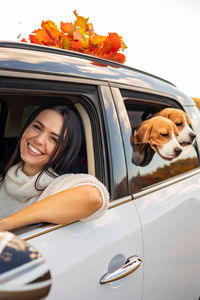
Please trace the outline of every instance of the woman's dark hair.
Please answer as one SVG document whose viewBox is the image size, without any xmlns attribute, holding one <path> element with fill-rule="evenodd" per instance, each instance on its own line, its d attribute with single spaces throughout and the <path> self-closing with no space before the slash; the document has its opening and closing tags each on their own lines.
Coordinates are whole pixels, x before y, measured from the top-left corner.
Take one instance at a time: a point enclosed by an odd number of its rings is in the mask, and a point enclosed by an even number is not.
<svg viewBox="0 0 200 300">
<path fill-rule="evenodd" d="M 47 110 L 52 110 L 57 112 L 63 116 L 63 123 L 62 130 L 55 148 L 48 162 L 41 171 L 36 180 L 35 186 L 37 190 L 42 190 L 45 188 L 39 188 L 38 183 L 40 178 L 44 172 L 46 172 L 53 177 L 56 177 L 55 172 L 59 175 L 69 172 L 71 166 L 73 162 L 77 157 L 81 147 L 82 140 L 82 136 L 80 122 L 79 118 L 75 112 L 73 107 L 71 107 L 67 104 L 48 104 L 39 107 L 32 113 L 26 122 L 23 128 L 18 141 L 16 148 L 11 157 L 2 174 L 4 179 L 6 173 L 11 166 L 21 161 L 20 150 L 20 145 L 21 139 L 25 131 L 33 121 L 42 111 Z M 65 133 L 67 128 L 67 135 Z M 54 172 L 49 171 L 53 169 Z"/>
</svg>

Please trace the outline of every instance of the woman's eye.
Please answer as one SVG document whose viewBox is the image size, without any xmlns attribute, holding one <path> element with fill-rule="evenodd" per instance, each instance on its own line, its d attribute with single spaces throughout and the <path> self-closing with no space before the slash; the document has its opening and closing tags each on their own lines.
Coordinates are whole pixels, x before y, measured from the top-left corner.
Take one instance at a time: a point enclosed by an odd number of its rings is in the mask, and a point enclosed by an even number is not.
<svg viewBox="0 0 200 300">
<path fill-rule="evenodd" d="M 165 133 L 166 134 L 162 133 L 161 132 L 161 136 L 164 137 L 169 137 L 169 134 Z"/>
<path fill-rule="evenodd" d="M 33 127 L 34 128 L 38 130 L 41 130 L 40 126 L 36 124 L 34 124 Z"/>
<path fill-rule="evenodd" d="M 178 123 L 174 123 L 176 124 L 176 126 L 180 127 L 178 126 L 182 126 L 182 122 Z"/>
<path fill-rule="evenodd" d="M 55 137 L 51 137 L 51 139 L 54 143 L 58 143 L 58 139 Z"/>
</svg>

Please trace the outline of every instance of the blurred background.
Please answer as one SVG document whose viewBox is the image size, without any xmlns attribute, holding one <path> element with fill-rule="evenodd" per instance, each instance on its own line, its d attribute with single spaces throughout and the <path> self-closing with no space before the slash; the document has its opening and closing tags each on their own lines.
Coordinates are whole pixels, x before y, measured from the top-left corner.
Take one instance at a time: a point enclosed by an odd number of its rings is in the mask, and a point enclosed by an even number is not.
<svg viewBox="0 0 200 300">
<path fill-rule="evenodd" d="M 124 41 L 128 47 L 125 51 L 126 60 L 125 64 L 161 77 L 173 83 L 180 89 L 189 96 L 200 98 L 200 80 L 199 76 L 200 64 L 200 0 L 132 0 L 114 1 L 103 0 L 99 1 L 81 0 L 66 1 L 60 0 L 53 1 L 47 0 L 36 0 L 32 1 L 22 0 L 8 0 L 1 2 L 0 19 L 0 40 L 19 41 L 23 38 L 28 39 L 29 34 L 34 30 L 40 28 L 42 20 L 51 20 L 60 26 L 60 21 L 67 22 L 74 22 L 75 18 L 73 12 L 76 8 L 78 14 L 86 18 L 89 17 L 89 22 L 93 23 L 94 31 L 100 35 L 106 35 L 110 32 L 115 32 L 122 36 Z"/>
</svg>

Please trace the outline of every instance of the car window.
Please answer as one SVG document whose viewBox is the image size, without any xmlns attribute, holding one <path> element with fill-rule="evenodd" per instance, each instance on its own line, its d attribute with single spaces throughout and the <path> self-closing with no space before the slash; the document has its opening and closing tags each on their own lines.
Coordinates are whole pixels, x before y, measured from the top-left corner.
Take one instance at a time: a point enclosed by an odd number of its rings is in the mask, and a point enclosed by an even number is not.
<svg viewBox="0 0 200 300">
<path fill-rule="evenodd" d="M 38 106 L 39 105 L 28 105 L 26 104 L 25 106 L 21 108 L 21 112 L 17 117 L 9 118 L 9 114 L 10 112 L 8 109 L 8 117 L 6 121 L 6 129 L 3 134 L 1 138 L 1 167 L 4 167 L 5 165 L 9 160 L 16 147 L 19 135 L 27 119 L 30 115 Z M 83 124 L 80 117 L 79 118 L 82 130 L 82 144 L 80 152 L 77 158 L 73 163 L 69 170 L 66 171 L 68 172 L 79 173 L 86 173 L 88 172 L 87 165 L 87 157 L 84 130 Z M 11 111 L 11 106 L 10 109 Z"/>
<path fill-rule="evenodd" d="M 102 154 L 104 148 L 105 140 L 102 138 L 104 134 L 104 129 L 99 101 L 99 92 L 96 85 L 88 84 L 82 84 L 77 81 L 76 83 L 69 82 L 41 80 L 31 79 L 32 80 L 17 78 L 8 78 L 0 77 L 0 102 L 2 102 L 3 115 L 0 132 L 1 149 L 0 166 L 6 163 L 5 157 L 12 153 L 19 135 L 20 129 L 25 121 L 32 108 L 42 105 L 42 104 L 62 102 L 63 101 L 73 106 L 76 111 L 82 124 L 84 139 L 85 137 L 85 146 L 80 150 L 84 152 L 84 156 L 81 160 L 86 167 L 88 173 L 94 175 L 107 186 L 109 191 L 110 191 L 107 169 L 107 161 Z M 1 93 L 1 89 L 6 85 L 6 91 Z"/>
<path fill-rule="evenodd" d="M 181 154 L 177 157 L 170 160 L 162 157 L 157 152 L 153 150 L 149 143 L 142 143 L 137 145 L 133 143 L 134 138 L 133 136 L 143 121 L 154 116 L 154 114 L 169 106 L 172 107 L 172 101 L 166 102 L 168 101 L 162 102 L 162 98 L 158 101 L 149 98 L 143 99 L 127 97 L 126 92 L 123 98 L 125 110 L 126 110 L 128 118 L 126 125 L 126 130 L 121 129 L 124 135 L 125 146 L 129 175 L 130 191 L 133 193 L 147 188 L 158 183 L 193 169 L 199 166 L 198 156 L 196 148 L 196 142 L 194 142 L 190 145 L 183 147 Z"/>
<path fill-rule="evenodd" d="M 4 115 L 4 129 L 1 133 L 1 137 L 0 164 L 1 171 L 5 166 L 9 160 L 16 147 L 18 139 L 22 129 L 24 126 L 26 121 L 30 115 L 34 110 L 38 108 L 38 102 L 36 96 L 35 99 L 36 104 L 34 104 L 34 98 L 33 96 L 30 105 L 28 100 L 21 101 L 20 105 L 16 108 L 14 104 L 14 100 L 17 99 L 17 96 L 8 96 L 4 98 L 5 113 L 2 106 L 1 117 L 2 119 Z M 89 133 L 89 128 L 90 124 L 88 119 L 87 122 L 87 130 L 86 127 L 85 120 L 88 114 L 83 115 L 84 108 L 80 109 L 81 104 L 74 105 L 74 110 L 78 117 L 81 126 L 82 134 L 82 144 L 80 152 L 75 160 L 72 164 L 70 168 L 67 172 L 74 173 L 88 173 L 88 158 L 86 146 L 86 139 L 85 132 L 88 132 L 87 136 L 87 140 L 91 139 L 91 130 Z M 93 160 L 92 162 L 91 148 L 89 151 L 91 160 L 90 164 L 90 173 L 94 173 Z M 45 97 L 41 100 L 40 104 L 46 104 L 46 100 Z M 23 96 L 20 98 L 23 99 Z"/>
<path fill-rule="evenodd" d="M 38 105 L 28 105 L 24 107 L 21 114 L 20 123 L 20 131 L 22 130 L 27 120 L 33 111 L 37 109 L 38 107 Z"/>
</svg>

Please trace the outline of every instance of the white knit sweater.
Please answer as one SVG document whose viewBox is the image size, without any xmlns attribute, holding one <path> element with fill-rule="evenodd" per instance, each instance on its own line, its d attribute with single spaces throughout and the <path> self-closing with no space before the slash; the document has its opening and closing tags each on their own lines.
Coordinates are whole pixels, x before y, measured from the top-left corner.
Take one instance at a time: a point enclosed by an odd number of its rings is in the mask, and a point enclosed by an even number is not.
<svg viewBox="0 0 200 300">
<path fill-rule="evenodd" d="M 22 167 L 22 163 L 18 163 L 10 168 L 5 177 L 4 181 L 0 185 L 0 219 L 8 216 L 28 206 L 49 196 L 64 190 L 82 185 L 92 185 L 98 188 L 101 194 L 103 201 L 102 207 L 90 216 L 80 220 L 84 222 L 96 219 L 104 214 L 108 207 L 109 199 L 109 195 L 104 185 L 98 180 L 94 176 L 86 174 L 67 174 L 59 176 L 55 178 L 52 177 L 46 173 L 43 174 L 39 180 L 40 187 L 41 186 L 47 187 L 43 191 L 39 191 L 35 189 L 35 181 L 38 175 L 28 176 L 23 172 Z"/>
</svg>

